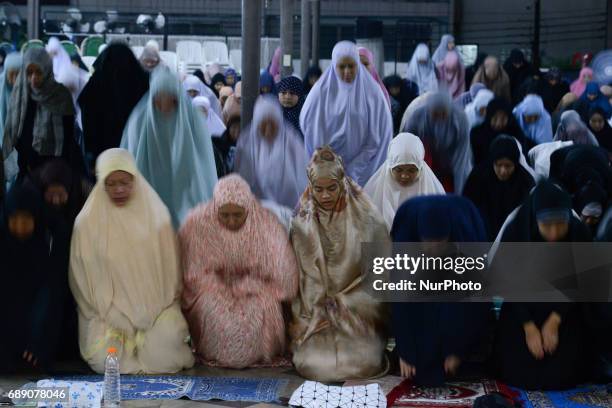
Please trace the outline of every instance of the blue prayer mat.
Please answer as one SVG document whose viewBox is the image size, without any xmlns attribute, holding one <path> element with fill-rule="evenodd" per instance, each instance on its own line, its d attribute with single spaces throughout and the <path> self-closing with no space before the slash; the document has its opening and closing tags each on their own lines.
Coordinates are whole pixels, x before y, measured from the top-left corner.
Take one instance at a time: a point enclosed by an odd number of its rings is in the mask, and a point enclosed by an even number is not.
<svg viewBox="0 0 612 408">
<path fill-rule="evenodd" d="M 612 394 L 607 393 L 606 386 L 600 385 L 591 385 L 564 391 L 524 391 L 515 389 L 520 395 L 519 399 L 525 408 L 605 408 L 612 407 Z"/>
<path fill-rule="evenodd" d="M 178 376 L 147 376 L 121 375 L 121 400 L 173 400 L 185 397 L 195 401 L 205 401 L 214 399 L 228 401 L 271 402 L 278 402 L 280 389 L 287 384 L 287 380 L 277 379 L 255 378 L 213 377 Z M 85 376 L 61 378 L 56 378 L 67 381 L 87 381 L 92 382 L 103 381 L 103 376 Z"/>
</svg>

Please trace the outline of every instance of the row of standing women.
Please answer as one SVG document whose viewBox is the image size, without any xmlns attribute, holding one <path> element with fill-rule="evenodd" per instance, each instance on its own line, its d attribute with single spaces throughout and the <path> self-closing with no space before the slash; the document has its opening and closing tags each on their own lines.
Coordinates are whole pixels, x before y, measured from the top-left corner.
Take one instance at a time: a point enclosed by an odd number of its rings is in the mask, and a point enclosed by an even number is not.
<svg viewBox="0 0 612 408">
<path fill-rule="evenodd" d="M 175 372 L 194 364 L 193 350 L 198 361 L 229 367 L 285 364 L 285 352 L 291 350 L 297 371 L 307 378 L 331 381 L 381 376 L 397 363 L 402 374 L 430 386 L 459 371 L 463 361 L 485 335 L 487 311 L 450 305 L 394 305 L 391 319 L 381 304 L 366 295 L 361 279 L 361 241 L 483 241 L 501 234 L 501 240 L 590 240 L 586 222 L 606 210 L 610 179 L 607 154 L 581 140 L 591 141 L 572 114 L 563 119 L 553 143 L 587 144 L 535 158 L 546 163 L 554 179 L 584 204 L 581 221 L 573 215 L 570 194 L 548 181 L 537 185 L 524 153 L 530 144 L 541 144 L 543 111 L 512 110 L 503 95 L 488 103 L 484 121 L 470 132 L 467 115 L 444 93 L 425 94 L 406 112 L 401 134 L 394 138 L 391 110 L 383 89 L 360 60 L 356 45 L 343 41 L 334 48 L 331 65 L 316 82 L 304 102 L 297 127 L 282 114 L 288 104 L 264 97 L 257 102 L 253 122 L 237 139 L 234 168 L 239 173 L 217 181 L 216 151 L 224 143 L 211 140 L 207 119 L 189 103 L 187 93 L 196 87 L 185 85 L 163 68 L 152 71 L 150 85 L 125 117 L 125 126 L 103 134 L 96 142 L 105 144 L 96 162 L 97 183 L 89 195 L 81 177 L 86 170 L 68 123 L 74 123 L 73 110 L 59 107 L 71 97 L 53 80 L 49 55 L 34 50 L 26 52 L 8 116 L 3 147 L 5 158 L 15 145 L 19 154 L 19 180 L 5 200 L 3 245 L 12 280 L 3 299 L 20 305 L 19 313 L 7 318 L 16 332 L 2 348 L 10 369 L 19 361 L 43 365 L 52 362 L 62 330 L 51 328 L 57 340 L 42 343 L 37 335 L 45 323 L 64 321 L 70 310 L 66 279 L 77 303 L 80 354 L 94 370 L 101 371 L 107 346 L 119 348 L 122 372 Z M 582 340 L 574 335 L 584 322 L 577 310 L 547 305 L 514 311 L 509 303 L 503 307 L 495 356 L 500 378 L 527 388 L 572 386 L 587 372 L 584 366 L 607 350 L 582 350 Z M 295 207 L 289 238 L 279 219 L 263 208 L 259 200 L 270 200 L 273 207 Z M 105 65 L 98 68 L 81 95 L 85 95 L 90 84 L 101 87 L 90 96 L 131 91 L 107 86 Z M 574 189 L 586 180 L 591 189 L 604 188 L 602 203 Z M 56 180 L 45 180 L 56 156 L 67 161 Z M 384 352 L 390 330 L 397 341 L 397 357 L 390 359 Z M 110 45 L 102 55 L 101 64 L 126 46 Z M 102 123 L 81 104 L 84 123 Z M 27 282 L 37 282 L 24 298 L 15 289 Z M 514 353 L 507 340 L 513 338 L 521 359 L 506 358 Z M 291 319 L 286 319 L 282 308 L 291 302 Z M 566 226 L 556 234 L 550 233 L 550 224 Z M 230 96 L 224 103 L 223 117 L 229 104 L 240 103 Z M 524 375 L 524 367 L 532 367 L 533 377 Z M 202 104 L 210 118 L 213 106 Z M 468 199 L 444 192 L 463 192 Z M 231 139 L 227 128 L 220 139 Z M 57 278 L 45 272 L 50 265 Z"/>
</svg>

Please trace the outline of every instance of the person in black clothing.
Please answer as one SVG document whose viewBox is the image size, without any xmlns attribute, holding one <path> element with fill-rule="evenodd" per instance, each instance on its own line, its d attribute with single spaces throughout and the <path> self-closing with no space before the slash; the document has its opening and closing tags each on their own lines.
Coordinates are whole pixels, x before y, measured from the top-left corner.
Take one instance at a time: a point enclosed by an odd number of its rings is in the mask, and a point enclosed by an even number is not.
<svg viewBox="0 0 612 408">
<path fill-rule="evenodd" d="M 78 98 L 81 111 L 86 154 L 88 159 L 89 167 L 93 169 L 97 157 L 104 151 L 110 148 L 119 147 L 125 125 L 132 110 L 149 88 L 149 74 L 145 72 L 129 47 L 125 43 L 116 42 L 110 44 L 97 59 L 94 64 L 95 71 Z"/>
<path fill-rule="evenodd" d="M 281 80 L 278 85 L 278 95 L 279 101 L 282 107 L 284 118 L 289 121 L 298 132 L 303 140 L 303 135 L 300 127 L 299 118 L 305 98 L 302 81 L 298 78 L 294 76 L 289 76 Z"/>
<path fill-rule="evenodd" d="M 584 377 L 585 356 L 583 348 L 583 322 L 580 305 L 572 303 L 518 303 L 504 302 L 501 311 L 495 349 L 495 355 L 499 379 L 510 385 L 526 389 L 564 389 L 576 386 Z M 589 232 L 584 224 L 572 214 L 571 198 L 568 193 L 549 181 L 545 181 L 538 184 L 503 231 L 501 241 L 506 242 L 587 242 L 591 240 Z M 563 266 L 574 265 L 573 255 L 568 253 L 563 258 L 553 260 Z"/>
<path fill-rule="evenodd" d="M 540 94 L 543 100 L 546 110 L 552 115 L 561 100 L 565 94 L 569 93 L 569 84 L 562 79 L 561 71 L 557 67 L 553 67 L 545 74 Z"/>
<path fill-rule="evenodd" d="M 85 168 L 82 154 L 74 136 L 75 111 L 71 94 L 64 86 L 56 82 L 53 76 L 52 61 L 44 49 L 32 48 L 27 50 L 23 58 L 23 64 L 11 96 L 11 101 L 7 113 L 3 143 L 3 158 L 7 158 L 14 148 L 18 151 L 19 179 L 23 178 L 54 157 L 63 157 L 73 170 L 80 174 L 84 174 Z M 0 186 L 4 187 L 4 180 L 1 180 Z"/>
<path fill-rule="evenodd" d="M 513 106 L 514 106 L 521 102 L 523 98 L 521 96 L 519 90 L 525 81 L 525 80 L 534 75 L 535 71 L 531 65 L 526 59 L 522 51 L 518 49 L 512 49 L 509 57 L 505 62 L 503 67 L 505 71 L 509 76 L 512 99 Z"/>
<path fill-rule="evenodd" d="M 306 73 L 303 77 L 303 85 L 306 96 L 310 91 L 316 82 L 321 76 L 322 72 L 321 68 L 317 65 L 318 66 L 312 65 L 314 66 L 309 67 Z"/>
<path fill-rule="evenodd" d="M 384 78 L 383 82 L 388 92 L 390 97 L 392 114 L 394 126 L 394 135 L 399 134 L 399 129 L 403 115 L 408 106 L 415 98 L 419 96 L 419 92 L 417 84 L 411 81 L 403 79 L 397 75 L 392 75 Z"/>
<path fill-rule="evenodd" d="M 512 112 L 512 107 L 505 99 L 496 97 L 488 104 L 484 122 L 476 127 L 472 128 L 470 137 L 471 145 L 474 157 L 474 164 L 478 165 L 485 162 L 492 142 L 498 136 L 502 134 L 508 135 L 513 137 L 520 143 L 524 157 L 533 145 L 526 137 Z"/>
<path fill-rule="evenodd" d="M 606 119 L 605 111 L 600 107 L 594 107 L 589 112 L 587 125 L 597 140 L 600 146 L 606 150 L 612 157 L 612 128 Z"/>
<path fill-rule="evenodd" d="M 516 141 L 512 136 L 500 135 L 491 144 L 487 160 L 472 170 L 464 188 L 463 195 L 471 200 L 477 207 L 485 223 L 489 240 L 494 241 L 501 227 L 510 213 L 521 204 L 535 184 L 533 177 L 519 162 L 520 154 Z"/>
</svg>

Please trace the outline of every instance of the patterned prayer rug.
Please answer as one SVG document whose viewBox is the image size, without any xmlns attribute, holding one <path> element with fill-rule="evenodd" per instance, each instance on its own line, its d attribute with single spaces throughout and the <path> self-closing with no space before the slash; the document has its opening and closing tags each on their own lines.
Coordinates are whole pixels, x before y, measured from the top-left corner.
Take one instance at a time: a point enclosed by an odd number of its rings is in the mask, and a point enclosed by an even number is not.
<svg viewBox="0 0 612 408">
<path fill-rule="evenodd" d="M 519 394 L 518 400 L 521 402 L 524 408 L 608 408 L 612 407 L 612 394 L 608 393 L 605 386 L 601 385 L 591 385 L 565 391 L 528 391 L 516 390 Z"/>
<path fill-rule="evenodd" d="M 483 380 L 479 382 L 463 382 L 449 383 L 442 387 L 430 388 L 424 388 L 414 385 L 411 380 L 405 380 L 387 395 L 387 407 L 410 407 L 419 408 L 423 407 L 432 408 L 472 408 L 475 399 L 481 396 L 496 392 L 502 394 L 511 400 L 515 395 L 508 387 L 495 381 L 489 380 Z"/>
<path fill-rule="evenodd" d="M 219 400 L 228 401 L 273 402 L 279 402 L 279 392 L 289 381 L 281 379 L 249 378 L 217 377 L 169 376 L 145 376 L 121 375 L 121 390 L 122 400 L 172 400 L 186 397 L 195 401 Z M 97 382 L 95 381 L 103 381 L 103 376 L 79 376 L 79 377 L 57 378 L 64 380 Z"/>
</svg>

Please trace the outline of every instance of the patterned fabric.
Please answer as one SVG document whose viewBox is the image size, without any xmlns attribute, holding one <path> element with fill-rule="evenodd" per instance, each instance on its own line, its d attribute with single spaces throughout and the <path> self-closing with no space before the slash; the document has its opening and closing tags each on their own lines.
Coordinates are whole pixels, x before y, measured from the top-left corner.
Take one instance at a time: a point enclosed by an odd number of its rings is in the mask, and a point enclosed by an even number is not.
<svg viewBox="0 0 612 408">
<path fill-rule="evenodd" d="M 179 233 L 182 253 L 184 275 L 183 310 L 188 320 L 194 348 L 201 360 L 213 360 L 225 367 L 242 368 L 258 363 L 274 363 L 274 358 L 282 355 L 285 350 L 285 326 L 281 302 L 294 298 L 297 291 L 297 264 L 286 231 L 273 214 L 262 208 L 251 192 L 246 182 L 236 174 L 221 179 L 215 188 L 213 198 L 209 203 L 201 205 L 191 212 Z M 218 214 L 220 207 L 231 202 L 244 208 L 248 214 L 244 224 L 238 231 L 231 231 L 220 223 Z"/>
<path fill-rule="evenodd" d="M 289 401 L 289 405 L 298 407 L 311 408 L 386 408 L 387 401 L 378 384 L 371 384 L 351 387 L 341 386 L 327 386 L 321 383 L 312 381 L 306 381 L 293 393 Z"/>
<path fill-rule="evenodd" d="M 278 86 L 279 93 L 288 92 L 298 96 L 298 102 L 293 108 L 287 108 L 283 107 L 283 114 L 286 120 L 288 120 L 300 134 L 303 140 L 303 135 L 300 127 L 299 118 L 302 107 L 304 103 L 305 94 L 302 81 L 298 78 L 294 76 L 290 76 L 281 80 Z"/>
<path fill-rule="evenodd" d="M 69 403 L 59 403 L 51 405 L 54 408 L 96 408 L 100 407 L 102 402 L 104 385 L 103 381 L 94 382 L 76 381 L 42 380 L 37 382 L 37 387 L 42 388 L 68 388 L 69 392 Z M 38 407 L 46 407 L 47 405 L 39 402 Z"/>
<path fill-rule="evenodd" d="M 602 385 L 592 385 L 563 391 L 524 391 L 516 389 L 516 392 L 520 395 L 517 399 L 523 408 L 600 408 L 612 406 L 612 394 L 606 391 L 606 386 Z"/>
</svg>

